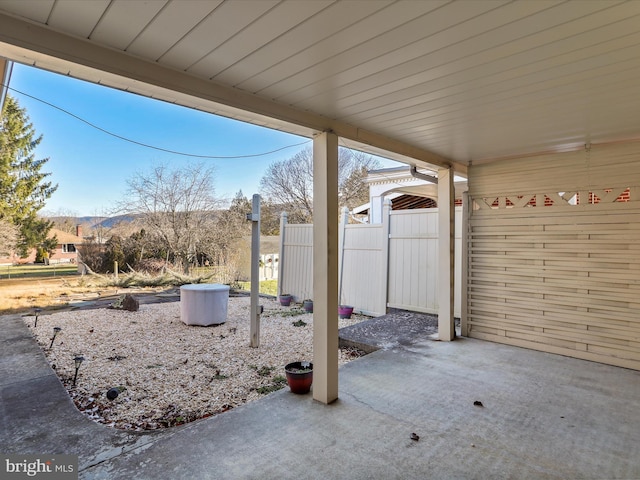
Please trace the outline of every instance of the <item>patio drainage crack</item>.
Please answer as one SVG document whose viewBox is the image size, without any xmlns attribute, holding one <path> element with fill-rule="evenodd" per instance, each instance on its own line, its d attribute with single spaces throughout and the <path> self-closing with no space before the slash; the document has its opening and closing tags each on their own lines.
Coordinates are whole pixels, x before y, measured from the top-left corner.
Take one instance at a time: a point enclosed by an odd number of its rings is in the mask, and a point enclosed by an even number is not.
<svg viewBox="0 0 640 480">
<path fill-rule="evenodd" d="M 154 431 L 153 433 L 142 436 L 134 440 L 132 439 L 128 440 L 122 445 L 118 445 L 106 446 L 102 449 L 97 451 L 88 463 L 78 470 L 80 472 L 86 472 L 109 461 L 119 457 L 125 457 L 131 454 L 137 454 L 151 447 L 161 439 L 173 436 L 176 432 L 158 432 L 157 436 Z"/>
<path fill-rule="evenodd" d="M 387 411 L 378 409 L 357 397 L 356 395 L 349 393 L 344 393 L 344 392 L 340 395 L 346 396 L 354 400 L 354 401 L 372 411 L 384 416 L 392 419 L 396 421 L 401 424 L 410 425 L 410 424 L 406 419 L 400 418 L 391 414 Z"/>
</svg>

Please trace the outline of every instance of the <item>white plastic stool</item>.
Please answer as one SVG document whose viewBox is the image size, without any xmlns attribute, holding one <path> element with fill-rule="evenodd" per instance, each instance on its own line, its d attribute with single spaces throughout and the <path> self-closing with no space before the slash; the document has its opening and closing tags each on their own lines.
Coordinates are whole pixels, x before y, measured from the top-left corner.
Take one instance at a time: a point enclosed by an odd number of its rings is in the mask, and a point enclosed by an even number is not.
<svg viewBox="0 0 640 480">
<path fill-rule="evenodd" d="M 205 326 L 222 324 L 226 322 L 227 316 L 229 292 L 230 286 L 219 284 L 188 284 L 180 287 L 180 300 L 181 320 L 188 325 L 196 325 Z"/>
</svg>

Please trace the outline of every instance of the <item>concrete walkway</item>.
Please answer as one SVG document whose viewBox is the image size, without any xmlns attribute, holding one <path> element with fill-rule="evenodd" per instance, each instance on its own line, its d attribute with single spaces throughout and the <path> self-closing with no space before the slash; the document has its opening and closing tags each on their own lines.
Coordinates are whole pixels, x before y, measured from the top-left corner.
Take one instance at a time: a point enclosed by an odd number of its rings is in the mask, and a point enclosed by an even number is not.
<svg viewBox="0 0 640 480">
<path fill-rule="evenodd" d="M 124 433 L 93 423 L 77 411 L 21 319 L 16 316 L 0 317 L 0 453 L 63 453 L 80 455 L 80 479 L 290 479 L 452 479 L 459 478 L 640 479 L 640 372 L 470 339 L 461 339 L 447 343 L 426 340 L 376 351 L 343 367 L 340 372 L 340 399 L 329 407 L 313 402 L 311 395 L 297 396 L 285 389 L 227 413 L 187 425 L 149 434 Z"/>
</svg>

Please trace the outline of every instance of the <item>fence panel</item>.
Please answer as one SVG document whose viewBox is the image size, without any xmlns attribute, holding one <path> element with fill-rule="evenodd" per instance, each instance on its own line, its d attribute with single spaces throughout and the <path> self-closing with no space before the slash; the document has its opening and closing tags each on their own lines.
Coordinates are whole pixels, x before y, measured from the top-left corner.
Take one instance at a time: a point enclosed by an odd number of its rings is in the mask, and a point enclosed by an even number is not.
<svg viewBox="0 0 640 480">
<path fill-rule="evenodd" d="M 271 253 L 272 254 L 264 254 L 259 257 L 261 262 L 259 272 L 259 281 L 268 280 L 273 280 L 278 278 L 279 266 L 279 255 Z"/>
<path fill-rule="evenodd" d="M 437 273 L 437 216 L 421 209 L 415 210 L 393 211 L 390 215 L 389 260 L 388 296 L 388 306 L 397 308 L 430 312 L 436 311 L 437 303 L 436 277 Z"/>
<path fill-rule="evenodd" d="M 359 312 L 374 316 L 383 315 L 386 311 L 386 270 L 385 259 L 383 255 L 383 224 L 375 225 L 346 225 L 344 231 L 344 249 L 342 255 L 341 281 L 342 285 L 340 303 L 353 306 Z"/>
<path fill-rule="evenodd" d="M 313 293 L 313 225 L 309 224 L 285 224 L 284 237 L 283 254 L 280 260 L 279 283 L 280 281 L 280 292 L 293 295 L 296 301 L 301 301 L 306 298 L 311 298 Z"/>
<path fill-rule="evenodd" d="M 345 225 L 343 232 L 344 238 L 338 243 L 345 246 L 339 254 L 341 261 L 341 296 L 339 303 L 352 305 L 355 310 L 374 316 L 384 314 L 387 307 L 430 313 L 438 313 L 437 292 L 437 270 L 438 244 L 437 209 L 393 210 L 388 219 L 389 224 L 357 225 Z M 284 224 L 281 229 L 284 239 L 281 252 L 279 278 L 282 293 L 291 293 L 298 301 L 311 296 L 313 291 L 312 248 L 313 225 Z M 455 280 L 454 315 L 460 316 L 462 208 L 457 206 L 455 213 Z"/>
<path fill-rule="evenodd" d="M 438 208 L 429 209 L 397 210 L 390 213 L 388 307 L 438 314 L 438 290 L 437 273 L 438 251 Z M 460 284 L 461 268 L 462 208 L 457 206 L 455 213 L 455 279 L 454 314 L 460 317 Z"/>
</svg>

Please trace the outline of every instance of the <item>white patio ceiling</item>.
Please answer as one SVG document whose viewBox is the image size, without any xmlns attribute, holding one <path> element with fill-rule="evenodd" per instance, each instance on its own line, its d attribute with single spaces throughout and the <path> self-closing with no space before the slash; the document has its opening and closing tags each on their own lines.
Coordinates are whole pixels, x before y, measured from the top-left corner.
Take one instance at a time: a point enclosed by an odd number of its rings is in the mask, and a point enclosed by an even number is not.
<svg viewBox="0 0 640 480">
<path fill-rule="evenodd" d="M 370 145 L 418 159 L 415 165 L 455 165 L 460 172 L 469 162 L 582 147 L 586 143 L 603 143 L 640 137 L 640 3 L 609 0 L 559 1 L 489 1 L 279 0 L 0 0 L 0 56 L 73 76 L 208 111 L 306 135 L 331 128 L 351 146 Z"/>
</svg>

